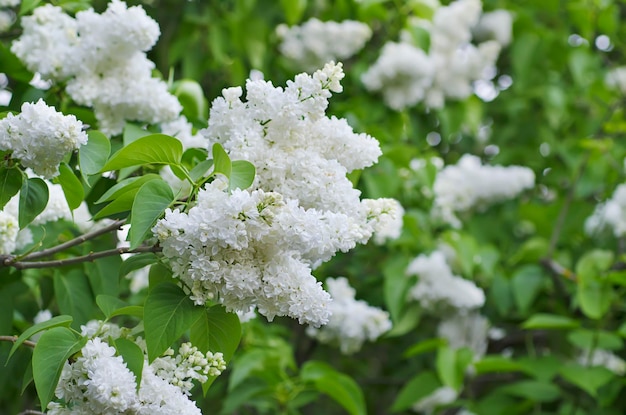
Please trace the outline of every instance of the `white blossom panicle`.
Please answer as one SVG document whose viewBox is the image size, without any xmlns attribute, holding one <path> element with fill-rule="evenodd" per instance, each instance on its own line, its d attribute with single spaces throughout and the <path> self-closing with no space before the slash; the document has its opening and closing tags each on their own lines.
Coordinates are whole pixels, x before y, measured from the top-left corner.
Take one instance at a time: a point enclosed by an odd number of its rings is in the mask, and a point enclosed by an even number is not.
<svg viewBox="0 0 626 415">
<path fill-rule="evenodd" d="M 16 20 L 15 13 L 9 10 L 0 10 L 0 33 L 4 33 L 4 32 L 8 31 L 15 21 Z"/>
<path fill-rule="evenodd" d="M 61 401 L 49 403 L 48 413 L 53 415 L 80 414 L 109 415 L 109 414 L 172 415 L 180 413 L 189 414 L 202 414 L 194 402 L 189 399 L 193 379 L 203 383 L 211 376 L 217 376 L 227 367 L 221 353 L 202 353 L 190 343 L 182 343 L 176 356 L 171 348 L 162 356 L 157 358 L 149 365 L 144 340 L 127 337 L 129 330 L 121 328 L 111 323 L 91 321 L 81 328 L 83 336 L 90 338 L 74 360 L 66 362 L 55 390 L 55 396 Z M 141 382 L 137 391 L 136 377 L 129 369 L 123 359 L 109 342 L 123 336 L 136 343 L 144 352 L 144 362 Z"/>
<path fill-rule="evenodd" d="M 293 203 L 286 203 L 279 194 L 270 192 L 235 190 L 229 195 L 224 182 L 216 180 L 199 192 L 196 205 L 186 213 L 167 210 L 164 219 L 158 222 L 153 231 L 160 241 L 165 256 L 169 258 L 174 274 L 191 288 L 193 300 L 200 305 L 211 299 L 220 298 L 227 310 L 245 312 L 254 306 L 271 321 L 277 315 L 298 318 L 300 322 L 318 326 L 328 321 L 330 297 L 311 274 L 311 260 L 317 260 L 319 254 L 326 258 L 338 249 L 332 245 L 323 247 L 324 228 L 324 217 L 314 210 L 306 212 Z M 328 244 L 339 244 L 343 241 L 329 241 Z"/>
<path fill-rule="evenodd" d="M 599 204 L 595 209 L 593 213 L 585 222 L 585 231 L 589 236 L 610 228 L 616 237 L 620 237 L 626 234 L 626 184 L 620 184 L 615 190 L 611 198 L 603 203 Z"/>
<path fill-rule="evenodd" d="M 389 42 L 385 44 L 378 59 L 362 76 L 362 81 L 369 91 L 381 91 L 385 103 L 391 108 L 398 111 L 423 101 L 430 108 L 442 108 L 446 98 L 457 99 L 464 99 L 472 94 L 475 81 L 489 79 L 492 73 L 502 45 L 505 40 L 506 22 L 500 22 L 501 26 L 489 28 L 498 31 L 493 37 L 500 36 L 500 40 L 488 40 L 477 45 L 472 44 L 472 29 L 479 21 L 482 6 L 480 0 L 458 0 L 436 9 L 431 22 L 417 20 L 415 24 L 430 34 L 429 50 L 425 51 L 413 45 L 408 36 L 402 36 L 402 43 Z M 487 16 L 486 25 L 494 19 Z"/>
<path fill-rule="evenodd" d="M 341 91 L 342 65 L 330 63 L 312 75 L 300 74 L 283 89 L 261 79 L 247 82 L 247 101 L 242 101 L 243 90 L 239 87 L 225 89 L 222 96 L 213 101 L 210 113 L 209 127 L 201 132 L 208 139 L 207 148 L 219 142 L 233 158 L 247 160 L 256 166 L 255 181 L 249 190 L 227 191 L 227 184 L 220 179 L 208 184 L 200 191 L 195 205 L 188 212 L 168 211 L 153 229 L 176 275 L 191 288 L 192 298 L 198 304 L 217 298 L 230 311 L 247 312 L 253 306 L 271 321 L 276 316 L 289 316 L 316 327 L 328 322 L 330 297 L 310 272 L 339 251 L 345 252 L 370 239 L 377 229 L 387 237 L 395 236 L 401 212 L 389 201 L 365 202 L 346 176 L 348 172 L 373 165 L 381 153 L 378 141 L 365 134 L 356 134 L 345 120 L 324 115 L 332 92 Z"/>
<path fill-rule="evenodd" d="M 397 200 L 388 198 L 381 198 L 377 199 L 363 199 L 362 203 L 368 208 L 367 216 L 374 230 L 374 235 L 373 239 L 376 244 L 383 244 L 386 240 L 393 239 L 397 239 L 400 235 L 403 224 L 404 209 Z"/>
<path fill-rule="evenodd" d="M 449 386 L 444 386 L 437 389 L 430 394 L 418 401 L 412 408 L 414 411 L 429 415 L 433 414 L 438 406 L 449 404 L 455 401 L 459 393 Z"/>
<path fill-rule="evenodd" d="M 148 16 L 140 6 L 127 7 L 123 1 L 113 0 L 104 13 L 98 14 L 91 10 L 81 11 L 73 18 L 63 13 L 60 7 L 46 5 L 35 9 L 32 16 L 27 16 L 22 19 L 24 31 L 21 37 L 13 43 L 11 50 L 22 60 L 31 71 L 40 73 L 43 77 L 56 82 L 66 82 L 68 93 L 77 103 L 93 107 L 99 123 L 99 129 L 108 134 L 117 134 L 121 132 L 126 120 L 135 120 L 156 123 L 174 120 L 182 109 L 177 99 L 167 91 L 167 86 L 162 80 L 152 77 L 153 63 L 147 59 L 145 52 L 152 48 L 161 33 L 158 24 Z"/>
<path fill-rule="evenodd" d="M 595 349 L 590 356 L 589 350 L 582 350 L 579 355 L 577 361 L 584 366 L 595 367 L 597 366 L 604 367 L 619 376 L 624 376 L 626 373 L 626 361 L 608 350 L 600 349 Z"/>
<path fill-rule="evenodd" d="M 447 340 L 449 346 L 453 349 L 470 348 L 473 352 L 474 361 L 480 360 L 485 355 L 488 346 L 489 330 L 489 323 L 488 319 L 477 312 L 470 312 L 468 313 L 457 313 L 452 316 L 445 319 L 440 322 L 437 329 L 438 336 Z"/>
<path fill-rule="evenodd" d="M 323 343 L 338 343 L 342 353 L 351 354 L 359 351 L 366 340 L 373 341 L 392 328 L 388 313 L 376 307 L 372 307 L 362 300 L 355 300 L 355 291 L 349 284 L 346 278 L 340 277 L 338 278 L 327 278 L 326 283 L 328 291 L 333 299 L 330 308 L 332 314 L 328 324 L 318 329 L 311 327 L 307 327 L 307 334 Z"/>
<path fill-rule="evenodd" d="M 303 69 L 310 70 L 315 69 L 330 61 L 347 59 L 359 52 L 372 35 L 372 31 L 366 24 L 357 21 L 347 20 L 340 22 L 331 21 L 323 22 L 313 17 L 301 25 L 289 27 L 283 23 L 277 27 L 277 34 L 282 40 L 279 49 L 282 54 L 292 60 L 296 61 Z"/>
<path fill-rule="evenodd" d="M 19 229 L 19 225 L 17 217 L 4 211 L 0 211 L 0 254 L 11 254 L 16 250 L 16 246 Z"/>
<path fill-rule="evenodd" d="M 36 104 L 24 103 L 21 108 L 21 113 L 17 115 L 8 114 L 6 118 L 0 120 L 0 150 L 8 150 L 12 152 L 12 157 L 18 159 L 24 167 L 31 168 L 36 174 L 49 178 L 58 175 L 58 167 L 66 154 L 77 149 L 87 142 L 87 135 L 82 129 L 83 124 L 73 115 L 64 115 L 48 105 L 41 98 Z"/>
<path fill-rule="evenodd" d="M 418 283 L 410 289 L 408 295 L 410 299 L 418 301 L 425 310 L 432 312 L 451 310 L 467 311 L 483 307 L 485 300 L 485 295 L 482 289 L 478 287 L 471 281 L 454 275 L 445 260 L 444 254 L 439 251 L 435 251 L 429 255 L 420 255 L 410 263 L 406 271 L 407 276 L 418 276 Z"/>
<path fill-rule="evenodd" d="M 489 39 L 495 40 L 503 47 L 511 44 L 512 36 L 513 16 L 511 12 L 503 9 L 499 9 L 481 15 L 477 24 L 472 30 L 474 38 L 481 41 Z"/>
<path fill-rule="evenodd" d="M 609 88 L 616 90 L 622 93 L 622 94 L 626 94 L 626 66 L 621 66 L 613 69 L 608 72 L 605 78 L 605 82 Z"/>
<path fill-rule="evenodd" d="M 422 50 L 408 43 L 401 43 L 389 42 L 384 45 L 378 60 L 363 74 L 361 79 L 367 89 L 371 91 L 382 91 L 385 103 L 391 108 L 398 111 L 416 104 L 424 99 L 428 90 L 433 82 L 435 74 L 435 66 L 432 59 Z"/>
<path fill-rule="evenodd" d="M 465 153 L 456 165 L 449 165 L 442 169 L 436 177 L 433 189 L 435 194 L 433 213 L 439 215 L 453 226 L 460 227 L 460 222 L 453 213 L 467 211 L 475 207 L 482 207 L 492 203 L 513 198 L 523 191 L 534 186 L 535 176 L 532 170 L 526 167 L 518 166 L 497 166 L 482 165 L 480 158 Z"/>
</svg>

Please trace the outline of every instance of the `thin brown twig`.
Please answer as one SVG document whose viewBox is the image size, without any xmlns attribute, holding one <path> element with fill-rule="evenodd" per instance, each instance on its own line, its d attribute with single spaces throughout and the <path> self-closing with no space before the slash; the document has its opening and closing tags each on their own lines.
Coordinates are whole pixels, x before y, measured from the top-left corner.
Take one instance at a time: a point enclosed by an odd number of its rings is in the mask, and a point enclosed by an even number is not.
<svg viewBox="0 0 626 415">
<path fill-rule="evenodd" d="M 0 335 L 0 341 L 4 341 L 11 342 L 15 343 L 17 341 L 18 337 L 19 336 L 12 336 Z M 36 343 L 28 340 L 25 340 L 22 344 L 29 347 L 34 348 L 36 345 Z"/>
<path fill-rule="evenodd" d="M 97 259 L 101 258 L 129 253 L 160 252 L 162 247 L 158 246 L 144 246 L 133 249 L 127 248 L 119 248 L 96 252 L 92 252 L 86 255 L 72 258 L 47 261 L 28 262 L 20 261 L 7 264 L 17 269 L 29 269 L 42 268 L 57 267 L 87 262 L 91 262 Z"/>
<path fill-rule="evenodd" d="M 45 257 L 62 251 L 69 248 L 83 243 L 117 229 L 124 224 L 125 220 L 116 220 L 105 227 L 79 236 L 66 242 L 53 247 L 29 254 L 19 259 L 19 261 L 28 261 Z"/>
</svg>

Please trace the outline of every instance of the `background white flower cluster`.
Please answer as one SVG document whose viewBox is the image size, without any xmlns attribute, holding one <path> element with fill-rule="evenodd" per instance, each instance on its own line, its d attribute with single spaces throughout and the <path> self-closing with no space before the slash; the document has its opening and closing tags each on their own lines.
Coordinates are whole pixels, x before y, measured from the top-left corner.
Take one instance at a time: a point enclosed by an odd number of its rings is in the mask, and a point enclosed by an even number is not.
<svg viewBox="0 0 626 415">
<path fill-rule="evenodd" d="M 428 48 L 417 45 L 410 34 L 404 33 L 400 43 L 391 41 L 385 44 L 378 59 L 362 76 L 362 81 L 368 90 L 381 92 L 385 102 L 392 109 L 399 110 L 413 106 L 423 101 L 428 108 L 442 108 L 446 99 L 465 99 L 473 93 L 473 81 L 493 77 L 495 64 L 502 46 L 510 41 L 512 20 L 506 11 L 499 11 L 498 15 L 490 15 L 481 20 L 481 0 L 457 0 L 449 5 L 437 7 L 431 20 L 415 19 L 416 30 L 426 32 L 430 39 Z M 476 45 L 472 43 L 473 29 L 483 41 Z"/>
<path fill-rule="evenodd" d="M 374 341 L 391 329 L 392 325 L 388 313 L 377 307 L 370 306 L 367 302 L 355 299 L 356 291 L 349 284 L 348 280 L 342 276 L 338 278 L 327 278 L 325 284 L 333 301 L 330 305 L 331 317 L 327 324 L 318 329 L 311 327 L 307 327 L 307 334 L 323 343 L 338 344 L 342 353 L 351 354 L 359 351 L 365 341 Z"/>
<path fill-rule="evenodd" d="M 167 86 L 162 80 L 151 77 L 155 64 L 147 58 L 145 52 L 151 49 L 160 35 L 159 25 L 146 14 L 144 9 L 136 6 L 128 8 L 124 2 L 113 0 L 104 13 L 99 14 L 91 10 L 77 12 L 75 19 L 64 13 L 60 7 L 45 5 L 34 10 L 32 16 L 25 16 L 21 21 L 24 32 L 13 44 L 10 50 L 22 60 L 31 71 L 39 73 L 43 78 L 57 82 L 66 82 L 66 92 L 79 104 L 93 107 L 101 131 L 107 134 L 117 134 L 121 132 L 126 120 L 136 120 L 154 123 L 170 121 L 176 118 L 182 109 L 177 99 L 167 91 Z"/>
<path fill-rule="evenodd" d="M 125 338 L 134 342 L 141 347 L 146 355 L 145 342 L 140 338 L 129 337 L 127 331 L 111 323 L 92 321 L 82 327 L 82 335 L 90 338 L 87 342 L 76 359 L 65 363 L 55 393 L 60 402 L 53 402 L 48 405 L 48 414 L 54 415 L 85 414 L 103 415 L 116 413 L 150 415 L 158 414 L 169 415 L 174 413 L 201 414 L 200 409 L 188 398 L 195 379 L 201 383 L 208 381 L 208 376 L 218 376 L 226 367 L 221 353 L 202 353 L 189 343 L 182 343 L 176 356 L 171 348 L 166 353 L 149 364 L 146 356 L 144 362 L 139 388 L 137 388 L 136 378 L 111 343 L 120 338 Z"/>
</svg>

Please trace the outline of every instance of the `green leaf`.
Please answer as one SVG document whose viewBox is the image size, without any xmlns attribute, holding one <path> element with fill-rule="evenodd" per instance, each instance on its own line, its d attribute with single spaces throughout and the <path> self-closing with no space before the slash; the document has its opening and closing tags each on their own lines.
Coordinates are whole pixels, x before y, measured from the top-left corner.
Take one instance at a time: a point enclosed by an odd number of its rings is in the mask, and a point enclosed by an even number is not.
<svg viewBox="0 0 626 415">
<path fill-rule="evenodd" d="M 580 322 L 576 320 L 563 316 L 543 313 L 539 313 L 532 316 L 522 324 L 522 328 L 527 329 L 570 329 L 580 327 Z"/>
<path fill-rule="evenodd" d="M 391 412 L 399 412 L 410 408 L 421 399 L 429 395 L 441 386 L 441 384 L 434 373 L 430 371 L 424 371 L 414 377 L 403 386 L 395 400 L 391 408 Z"/>
<path fill-rule="evenodd" d="M 148 164 L 168 164 L 173 165 L 180 164 L 183 151 L 182 144 L 178 139 L 162 134 L 152 134 L 147 136 L 140 138 L 124 147 L 113 155 L 101 170 L 103 172 L 113 170 L 118 170 L 123 168 Z"/>
<path fill-rule="evenodd" d="M 594 331 L 587 329 L 579 329 L 568 333 L 567 339 L 570 343 L 582 349 L 592 349 L 596 348 L 608 350 L 621 350 L 624 346 L 623 340 L 616 334 L 604 331 Z"/>
<path fill-rule="evenodd" d="M 598 389 L 607 383 L 616 376 L 614 373 L 603 367 L 587 367 L 572 363 L 561 367 L 560 372 L 561 376 L 567 381 L 589 393 L 592 397 L 596 397 Z"/>
<path fill-rule="evenodd" d="M 120 268 L 119 272 L 119 276 L 122 277 L 133 271 L 140 269 L 158 262 L 158 257 L 153 253 L 143 253 L 131 256 L 123 262 Z"/>
<path fill-rule="evenodd" d="M 223 352 L 226 363 L 231 359 L 239 344 L 241 336 L 241 326 L 238 318 L 236 314 L 227 312 L 222 305 L 215 305 L 205 310 L 191 328 L 190 335 L 191 342 L 203 352 L 211 351 L 214 352 Z"/>
<path fill-rule="evenodd" d="M 45 181 L 39 178 L 29 178 L 23 182 L 20 192 L 19 203 L 19 223 L 20 229 L 24 228 L 34 220 L 45 208 L 48 202 L 49 193 L 48 186 Z"/>
<path fill-rule="evenodd" d="M 307 4 L 306 0 L 281 0 L 280 3 L 286 20 L 289 25 L 293 25 L 299 22 L 303 15 L 306 9 Z"/>
<path fill-rule="evenodd" d="M 602 318 L 610 308 L 614 295 L 612 287 L 608 282 L 604 281 L 579 279 L 578 282 L 577 297 L 581 308 L 584 314 L 589 318 L 598 320 Z"/>
<path fill-rule="evenodd" d="M 242 189 L 246 189 L 253 183 L 255 175 L 255 168 L 253 164 L 247 161 L 243 160 L 237 160 L 232 162 L 232 168 L 230 177 L 229 182 L 229 189 L 232 190 L 237 188 Z"/>
<path fill-rule="evenodd" d="M 123 307 L 127 306 L 126 302 L 116 297 L 108 295 L 98 295 L 96 298 L 96 303 L 107 319 L 109 319 L 114 311 Z"/>
<path fill-rule="evenodd" d="M 463 383 L 464 373 L 464 366 L 461 370 L 462 363 L 458 358 L 457 351 L 448 346 L 439 348 L 436 359 L 435 365 L 437 373 L 443 384 L 452 388 L 458 391 Z"/>
<path fill-rule="evenodd" d="M 434 351 L 446 345 L 447 341 L 441 338 L 432 338 L 420 342 L 412 346 L 403 353 L 403 356 L 407 358 L 417 355 L 429 352 Z"/>
<path fill-rule="evenodd" d="M 560 398 L 560 389 L 552 383 L 534 380 L 523 380 L 498 389 L 510 395 L 523 398 L 528 399 L 534 402 L 550 402 Z"/>
<path fill-rule="evenodd" d="M 252 373 L 263 369 L 265 365 L 265 361 L 267 358 L 268 350 L 264 348 L 253 348 L 242 354 L 238 354 L 235 363 L 234 367 L 229 377 L 228 384 L 228 391 L 232 391 L 247 378 Z M 192 343 L 197 344 L 192 341 Z"/>
<path fill-rule="evenodd" d="M 108 201 L 115 201 L 128 192 L 134 191 L 134 195 L 142 185 L 151 180 L 160 179 L 162 178 L 156 174 L 147 174 L 142 176 L 128 178 L 121 181 L 108 189 L 95 203 L 98 204 Z M 132 207 L 132 203 L 128 206 L 128 211 Z"/>
<path fill-rule="evenodd" d="M 88 142 L 79 148 L 79 164 L 80 170 L 83 175 L 93 175 L 98 174 L 106 163 L 111 151 L 111 145 L 109 140 L 103 133 L 93 130 L 88 132 Z"/>
<path fill-rule="evenodd" d="M 84 192 L 83 185 L 66 163 L 62 163 L 59 167 L 59 173 L 58 179 L 63 191 L 70 210 L 73 210 L 79 207 L 85 197 Z"/>
<path fill-rule="evenodd" d="M 148 355 L 150 362 L 161 355 L 186 331 L 198 320 L 205 310 L 201 307 L 196 307 L 193 302 L 181 288 L 171 283 L 162 283 L 152 289 L 147 296 L 144 309 L 144 321 L 145 333 Z"/>
<path fill-rule="evenodd" d="M 110 316 L 111 318 L 117 316 L 123 315 L 132 316 L 142 319 L 143 319 L 144 313 L 144 307 L 142 306 L 125 306 L 127 307 L 122 307 L 112 312 Z"/>
<path fill-rule="evenodd" d="M 130 250 L 138 247 L 144 240 L 156 222 L 175 199 L 170 186 L 163 180 L 153 180 L 144 184 L 137 193 L 132 207 L 131 214 L 129 237 L 130 241 Z"/>
<path fill-rule="evenodd" d="M 54 291 L 60 312 L 75 317 L 71 327 L 78 329 L 81 324 L 85 324 L 92 317 L 94 312 L 92 292 L 87 279 L 81 270 L 75 269 L 70 271 L 64 271 L 56 270 L 53 278 L 54 286 Z"/>
<path fill-rule="evenodd" d="M 189 175 L 194 182 L 198 182 L 202 177 L 204 177 L 207 172 L 213 165 L 213 160 L 204 160 L 197 164 L 193 168 L 189 173 Z"/>
<path fill-rule="evenodd" d="M 35 386 L 39 397 L 42 408 L 46 408 L 53 396 L 64 365 L 69 358 L 83 347 L 87 339 L 82 338 L 67 328 L 63 327 L 54 327 L 44 333 L 38 341 L 33 353 L 32 362 Z"/>
<path fill-rule="evenodd" d="M 46 321 L 36 324 L 32 326 L 26 330 L 17 338 L 12 347 L 7 358 L 7 362 L 14 353 L 23 342 L 30 338 L 35 334 L 40 332 L 51 328 L 60 326 L 69 327 L 73 320 L 72 316 L 66 315 L 62 315 L 60 316 L 56 316 Z"/>
<path fill-rule="evenodd" d="M 364 415 L 367 413 L 364 396 L 358 384 L 350 377 L 337 371 L 333 368 L 325 363 L 316 361 L 307 361 L 303 366 L 300 374 L 303 381 L 312 382 L 318 391 L 327 395 L 333 399 L 352 415 Z"/>
<path fill-rule="evenodd" d="M 135 376 L 136 380 L 136 388 L 138 391 L 141 384 L 143 365 L 144 367 L 144 354 L 140 347 L 133 341 L 123 338 L 119 338 L 115 340 L 115 347 L 119 355 L 122 357 L 128 368 Z"/>
<path fill-rule="evenodd" d="M 532 304 L 544 285 L 544 280 L 542 271 L 540 267 L 535 265 L 528 265 L 519 269 L 514 275 L 511 280 L 513 297 L 518 309 L 522 315 L 526 315 Z"/>
<path fill-rule="evenodd" d="M 383 292 L 386 306 L 390 313 L 395 325 L 400 317 L 405 304 L 407 292 L 409 288 L 409 278 L 404 274 L 407 266 L 407 262 L 404 258 L 398 257 L 394 257 L 383 265 L 383 274 L 384 278 L 383 285 Z"/>
<path fill-rule="evenodd" d="M 485 356 L 478 362 L 474 363 L 474 367 L 477 375 L 496 372 L 496 373 L 509 372 L 513 372 L 523 370 L 520 364 L 508 358 L 500 356 Z"/>
<path fill-rule="evenodd" d="M 33 10 L 38 6 L 41 1 L 42 0 L 22 0 L 21 4 L 20 5 L 19 15 L 21 16 L 26 14 Z"/>
<path fill-rule="evenodd" d="M 152 132 L 147 130 L 141 126 L 133 123 L 127 122 L 124 127 L 123 134 L 123 141 L 124 145 L 128 145 L 133 142 L 139 139 L 153 134 Z"/>
<path fill-rule="evenodd" d="M 182 79 L 175 82 L 172 86 L 172 92 L 178 99 L 183 108 L 183 113 L 189 120 L 208 119 L 208 105 L 200 84 L 194 80 L 188 79 Z"/>
<path fill-rule="evenodd" d="M 190 340 L 198 349 L 204 353 L 208 351 L 214 352 L 221 352 L 224 356 L 224 360 L 228 363 L 234 354 L 239 344 L 241 336 L 241 328 L 239 320 L 236 314 L 226 312 L 222 305 L 217 305 L 211 307 L 204 312 L 190 328 Z M 204 394 L 206 394 L 210 386 L 216 378 L 208 378 L 208 381 L 202 384 Z"/>
<path fill-rule="evenodd" d="M 601 250 L 594 250 L 586 253 L 576 264 L 576 274 L 578 279 L 585 281 L 597 280 L 605 271 L 609 270 L 614 261 L 614 257 L 613 252 Z"/>
<path fill-rule="evenodd" d="M 559 370 L 563 364 L 562 360 L 552 355 L 545 355 L 547 356 L 531 357 L 521 357 L 517 359 L 517 363 L 519 363 L 521 370 L 525 373 L 537 379 L 545 382 L 549 382 L 557 375 Z"/>
<path fill-rule="evenodd" d="M 212 152 L 214 167 L 214 173 L 220 173 L 230 179 L 231 172 L 232 168 L 232 164 L 230 158 L 224 149 L 219 143 L 215 143 L 212 148 Z"/>
<path fill-rule="evenodd" d="M 17 194 L 22 186 L 23 176 L 21 172 L 18 168 L 10 168 L 0 167 L 0 209 L 1 211 L 11 198 Z"/>
<path fill-rule="evenodd" d="M 8 77 L 28 84 L 33 78 L 33 73 L 29 71 L 19 58 L 16 57 L 4 43 L 0 43 L 0 62 L 2 62 L 2 71 L 7 74 Z"/>
</svg>

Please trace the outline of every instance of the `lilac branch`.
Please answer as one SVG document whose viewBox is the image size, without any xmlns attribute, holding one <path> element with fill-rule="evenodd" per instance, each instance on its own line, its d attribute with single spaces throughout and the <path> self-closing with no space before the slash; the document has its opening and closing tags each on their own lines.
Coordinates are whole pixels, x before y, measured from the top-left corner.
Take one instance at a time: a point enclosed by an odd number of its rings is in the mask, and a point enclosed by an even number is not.
<svg viewBox="0 0 626 415">
<path fill-rule="evenodd" d="M 18 336 L 9 336 L 3 335 L 1 336 L 0 337 L 0 341 L 13 342 L 13 343 L 17 342 Z M 28 340 L 25 340 L 22 344 L 29 347 L 34 348 L 36 345 L 36 343 Z"/>
<path fill-rule="evenodd" d="M 30 254 L 18 259 L 22 261 L 28 261 L 45 257 L 60 252 L 64 250 L 83 243 L 112 231 L 120 228 L 124 224 L 124 220 L 117 220 L 103 228 L 79 236 L 62 244 Z"/>
<path fill-rule="evenodd" d="M 127 253 L 161 252 L 161 246 L 143 246 L 133 249 L 131 249 L 126 247 L 96 252 L 92 252 L 86 255 L 72 258 L 47 261 L 38 261 L 34 262 L 20 261 L 4 264 L 18 269 L 27 269 L 42 268 L 57 267 L 87 262 L 91 262 L 97 259 L 106 257 L 119 255 Z"/>
</svg>

